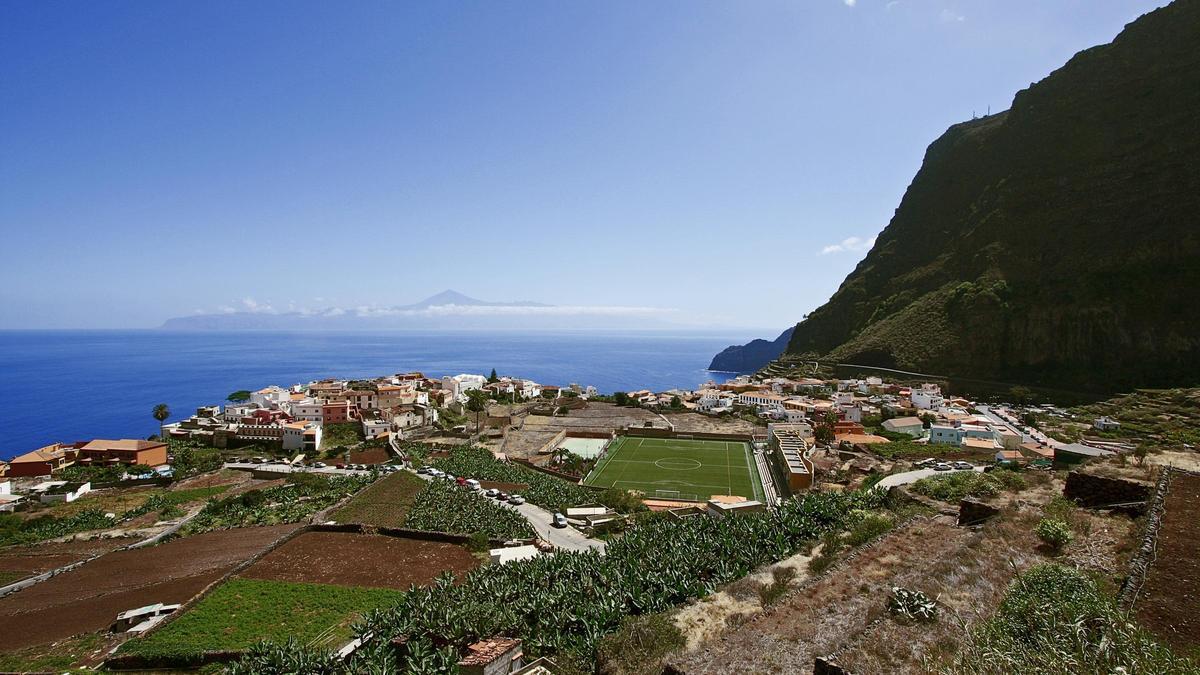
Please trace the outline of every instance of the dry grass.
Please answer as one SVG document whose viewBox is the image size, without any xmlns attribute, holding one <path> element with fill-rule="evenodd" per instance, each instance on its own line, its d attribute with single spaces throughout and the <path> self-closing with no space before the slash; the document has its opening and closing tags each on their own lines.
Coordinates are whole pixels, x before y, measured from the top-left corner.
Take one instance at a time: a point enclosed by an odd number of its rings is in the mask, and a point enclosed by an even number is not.
<svg viewBox="0 0 1200 675">
<path fill-rule="evenodd" d="M 739 625 L 748 618 L 764 611 L 762 590 L 777 581 L 777 574 L 787 575 L 787 587 L 794 588 L 809 579 L 808 564 L 814 554 L 799 553 L 767 567 L 728 585 L 722 590 L 701 600 L 684 607 L 674 615 L 674 622 L 684 635 L 688 652 L 694 650 L 702 643 L 715 637 L 728 626 Z"/>
</svg>

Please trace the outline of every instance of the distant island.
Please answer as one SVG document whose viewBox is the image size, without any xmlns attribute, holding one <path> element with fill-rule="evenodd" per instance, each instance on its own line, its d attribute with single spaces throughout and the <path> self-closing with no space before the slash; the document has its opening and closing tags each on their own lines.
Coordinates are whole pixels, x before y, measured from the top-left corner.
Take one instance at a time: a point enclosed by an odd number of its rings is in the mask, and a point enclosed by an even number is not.
<svg viewBox="0 0 1200 675">
<path fill-rule="evenodd" d="M 159 329 L 192 331 L 231 330 L 391 330 L 520 329 L 524 330 L 575 329 L 611 330 L 618 329 L 663 329 L 676 327 L 669 319 L 671 310 L 649 307 L 605 306 L 563 306 L 530 301 L 501 302 L 480 300 L 453 290 L 447 290 L 411 304 L 391 306 L 329 307 L 317 309 L 278 311 L 257 308 L 242 310 L 227 308 L 223 311 L 170 318 Z"/>
</svg>

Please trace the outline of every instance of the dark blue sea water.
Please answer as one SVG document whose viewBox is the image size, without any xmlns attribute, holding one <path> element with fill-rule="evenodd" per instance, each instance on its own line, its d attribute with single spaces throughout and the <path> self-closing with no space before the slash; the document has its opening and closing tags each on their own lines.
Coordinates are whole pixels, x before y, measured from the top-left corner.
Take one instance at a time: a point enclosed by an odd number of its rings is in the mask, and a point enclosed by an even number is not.
<svg viewBox="0 0 1200 675">
<path fill-rule="evenodd" d="M 691 388 L 711 378 L 721 380 L 725 376 L 705 370 L 713 355 L 728 345 L 747 341 L 749 335 L 544 333 L 532 334 L 463 332 L 451 334 L 327 332 L 280 332 L 192 333 L 145 330 L 141 331 L 0 331 L 0 379 L 7 397 L 0 409 L 0 458 L 6 459 L 51 442 L 100 438 L 145 437 L 158 431 L 150 412 L 156 403 L 168 403 L 174 420 L 190 415 L 200 405 L 219 403 L 232 391 L 276 384 L 284 386 L 326 377 L 363 377 L 418 370 L 432 376 L 490 372 L 525 377 L 542 383 L 594 385 L 603 392 L 639 389 Z"/>
</svg>

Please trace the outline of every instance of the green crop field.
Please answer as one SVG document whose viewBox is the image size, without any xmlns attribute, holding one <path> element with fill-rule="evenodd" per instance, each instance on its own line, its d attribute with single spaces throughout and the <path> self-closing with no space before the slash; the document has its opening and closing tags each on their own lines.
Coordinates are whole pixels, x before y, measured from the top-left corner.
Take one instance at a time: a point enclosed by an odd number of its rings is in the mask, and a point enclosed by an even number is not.
<svg viewBox="0 0 1200 675">
<path fill-rule="evenodd" d="M 714 495 L 738 495 L 749 499 L 762 500 L 764 491 L 748 444 L 733 441 L 620 437 L 612 445 L 584 482 L 588 485 L 641 491 L 648 497 L 672 497 L 672 491 L 678 492 L 677 498 L 705 500 Z"/>
<path fill-rule="evenodd" d="M 403 593 L 389 589 L 352 587 L 234 578 L 223 584 L 181 616 L 155 633 L 126 642 L 120 649 L 121 654 L 138 654 L 149 658 L 170 659 L 184 662 L 207 651 L 244 650 L 263 639 L 282 640 L 295 637 L 301 644 L 334 650 L 352 637 L 351 623 L 370 610 L 387 607 L 399 600 Z"/>
</svg>

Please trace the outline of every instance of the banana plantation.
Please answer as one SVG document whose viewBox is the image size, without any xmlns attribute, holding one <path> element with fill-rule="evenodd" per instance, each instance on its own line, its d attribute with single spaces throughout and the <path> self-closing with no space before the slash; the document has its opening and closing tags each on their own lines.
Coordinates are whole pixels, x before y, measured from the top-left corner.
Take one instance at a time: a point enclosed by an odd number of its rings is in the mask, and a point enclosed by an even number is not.
<svg viewBox="0 0 1200 675">
<path fill-rule="evenodd" d="M 595 493 L 577 485 L 517 464 L 499 461 L 487 449 L 468 447 L 453 450 L 450 457 L 434 460 L 433 466 L 454 475 L 484 480 L 525 484 L 529 486 L 522 494 L 530 502 L 552 511 L 563 511 L 567 508 L 595 500 Z"/>
<path fill-rule="evenodd" d="M 621 537 L 608 545 L 606 555 L 595 552 L 567 552 L 506 565 L 486 566 L 470 573 L 456 586 L 450 576 L 441 577 L 432 587 L 411 589 L 395 607 L 368 614 L 356 629 L 367 641 L 346 665 L 298 648 L 264 646 L 254 652 L 256 672 L 286 672 L 303 662 L 315 672 L 375 672 L 452 673 L 465 646 L 491 635 L 522 637 L 527 655 L 571 654 L 591 660 L 600 637 L 618 628 L 624 616 L 659 612 L 703 596 L 765 564 L 785 558 L 824 533 L 845 528 L 869 509 L 881 507 L 885 497 L 879 492 L 811 494 L 778 510 L 732 518 L 700 518 L 678 521 L 658 515 L 644 516 Z"/>
<path fill-rule="evenodd" d="M 352 475 L 327 478 L 309 474 L 292 474 L 284 485 L 247 492 L 220 500 L 210 500 L 197 516 L 184 527 L 184 534 L 195 534 L 220 529 L 297 522 L 359 491 L 378 478 L 378 474 L 373 473 L 368 475 Z"/>
<path fill-rule="evenodd" d="M 493 539 L 510 539 L 531 538 L 536 535 L 528 522 L 520 513 L 447 481 L 437 480 L 430 482 L 418 495 L 406 519 L 405 526 L 413 529 L 464 534 L 482 533 Z"/>
</svg>

